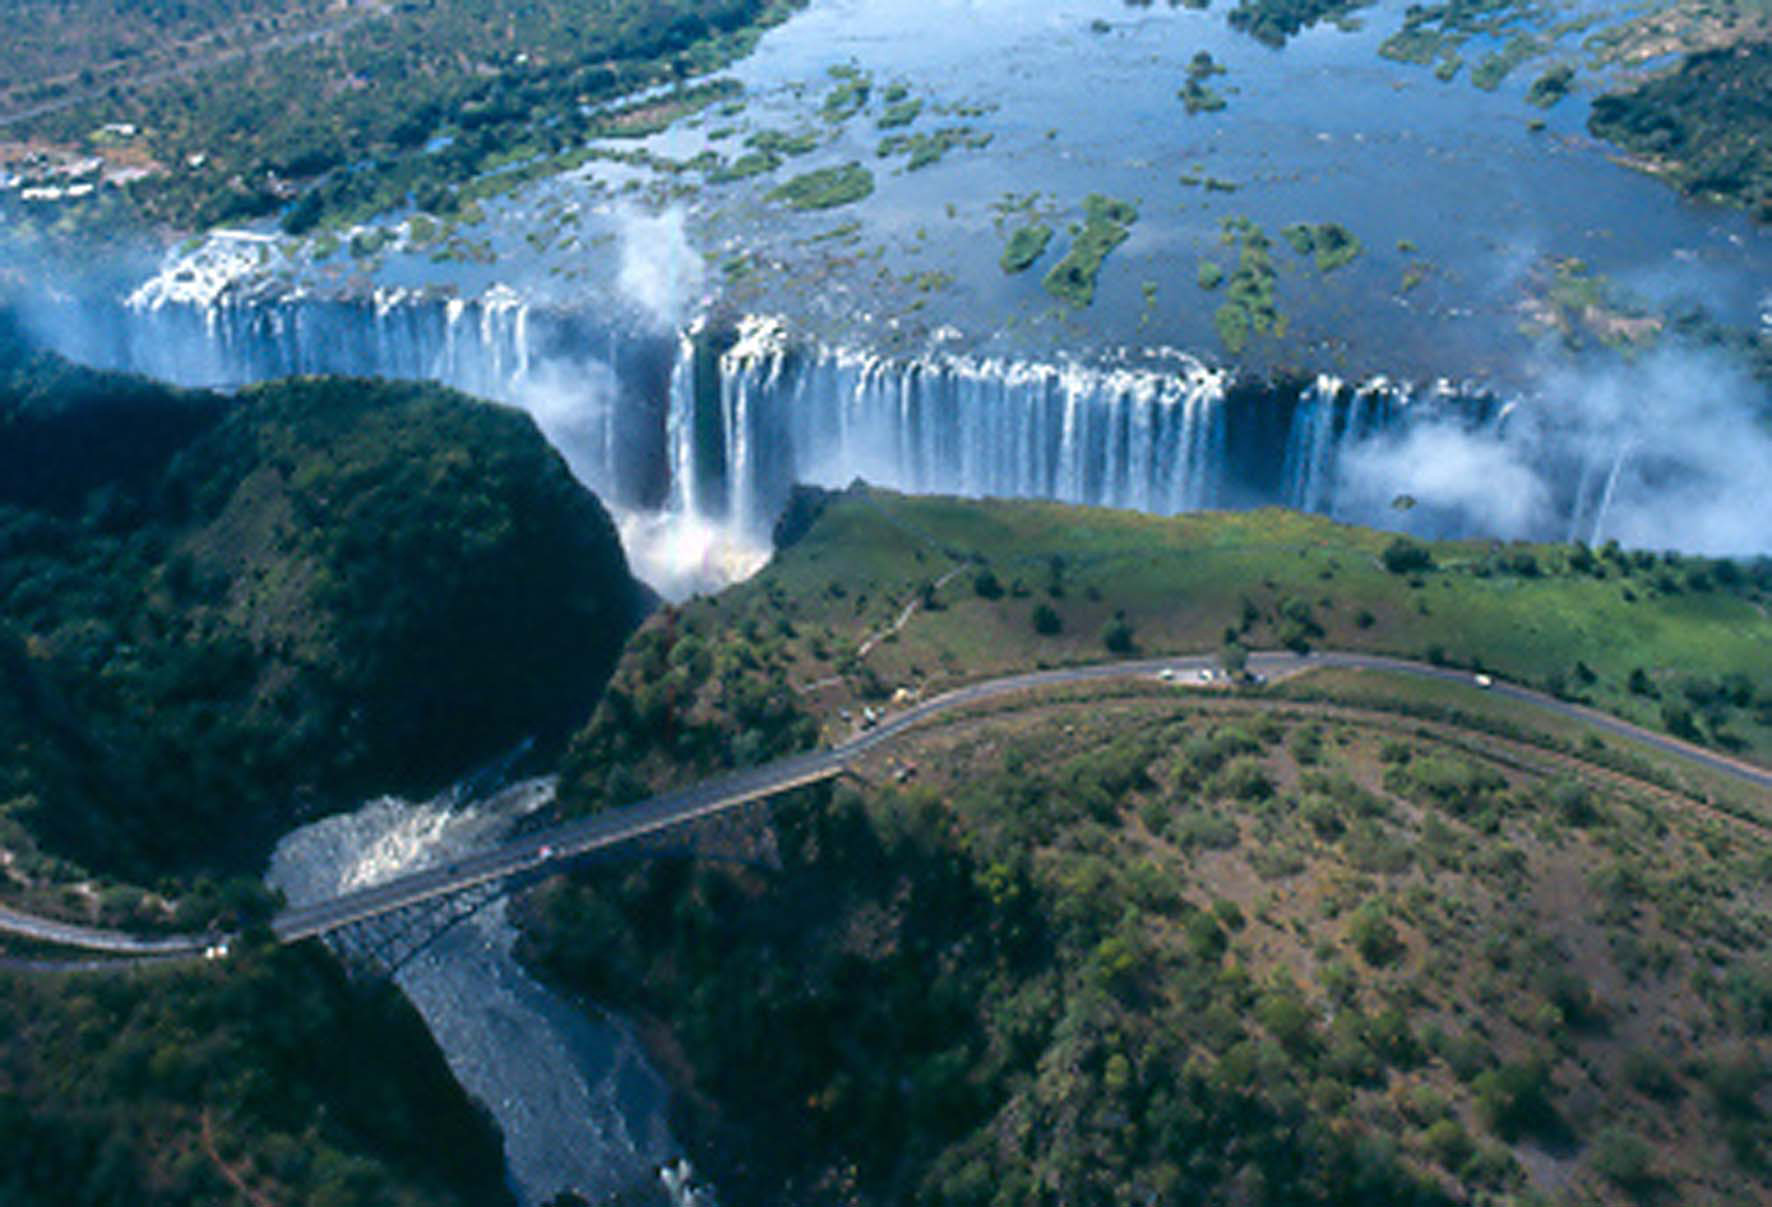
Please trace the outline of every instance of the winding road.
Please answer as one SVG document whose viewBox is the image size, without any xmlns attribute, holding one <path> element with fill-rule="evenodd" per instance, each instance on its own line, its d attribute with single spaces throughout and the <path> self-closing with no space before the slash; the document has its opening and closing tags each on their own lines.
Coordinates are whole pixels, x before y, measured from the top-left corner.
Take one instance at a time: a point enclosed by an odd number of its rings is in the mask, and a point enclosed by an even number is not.
<svg viewBox="0 0 1772 1207">
<path fill-rule="evenodd" d="M 294 943 L 489 882 L 548 874 L 588 855 L 798 787 L 840 776 L 858 759 L 930 719 L 951 710 L 1026 691 L 1130 678 L 1196 678 L 1219 665 L 1214 654 L 1138 659 L 1017 674 L 963 686 L 908 707 L 842 743 L 708 781 L 583 819 L 557 824 L 466 857 L 316 903 L 287 909 L 273 918 L 270 927 L 281 943 Z M 1772 793 L 1771 771 L 1530 689 L 1496 680 L 1488 689 L 1493 695 L 1581 722 L 1618 737 L 1629 739 L 1764 792 Z M 146 939 L 45 920 L 0 908 L 0 931 L 44 942 L 135 957 L 195 956 L 213 948 L 215 936 Z M 1316 669 L 1348 669 L 1392 672 L 1468 685 L 1472 673 L 1376 655 L 1334 652 L 1305 654 L 1269 652 L 1251 654 L 1247 669 L 1272 681 Z"/>
</svg>

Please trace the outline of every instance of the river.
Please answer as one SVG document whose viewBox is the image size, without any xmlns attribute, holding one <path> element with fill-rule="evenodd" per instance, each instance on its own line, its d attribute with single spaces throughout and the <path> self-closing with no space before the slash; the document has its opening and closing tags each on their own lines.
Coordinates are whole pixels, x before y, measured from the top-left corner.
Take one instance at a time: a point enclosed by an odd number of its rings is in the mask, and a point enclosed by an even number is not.
<svg viewBox="0 0 1772 1207">
<path fill-rule="evenodd" d="M 503 1137 L 508 1182 L 522 1207 L 541 1207 L 566 1190 L 597 1203 L 619 1194 L 678 1207 L 703 1207 L 713 1201 L 708 1191 L 667 1190 L 657 1171 L 677 1167 L 683 1156 L 668 1127 L 668 1087 L 649 1064 L 629 1025 L 615 1015 L 564 999 L 531 977 L 512 956 L 516 936 L 501 899 L 444 933 L 396 972 L 394 981 L 421 1014 L 459 1084 L 489 1109 Z M 453 792 L 419 804 L 386 797 L 292 831 L 276 847 L 266 879 L 296 905 L 385 880 L 490 845 L 552 799 L 551 779 L 520 782 L 484 799 L 463 801 Z"/>
</svg>

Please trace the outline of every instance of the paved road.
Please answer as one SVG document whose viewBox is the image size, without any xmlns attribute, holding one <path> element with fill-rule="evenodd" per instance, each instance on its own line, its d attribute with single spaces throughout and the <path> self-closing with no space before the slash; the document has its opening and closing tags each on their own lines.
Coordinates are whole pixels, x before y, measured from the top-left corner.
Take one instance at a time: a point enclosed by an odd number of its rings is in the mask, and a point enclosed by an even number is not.
<svg viewBox="0 0 1772 1207">
<path fill-rule="evenodd" d="M 36 917 L 0 906 L 0 932 L 48 944 L 136 957 L 185 956 L 202 954 L 206 949 L 220 940 L 220 936 L 210 935 L 199 936 L 185 935 L 150 938 Z"/>
<path fill-rule="evenodd" d="M 835 777 L 862 756 L 933 717 L 956 708 L 1030 690 L 1171 673 L 1181 678 L 1217 667 L 1215 655 L 1143 659 L 1027 673 L 980 682 L 939 695 L 890 716 L 874 728 L 838 746 L 798 756 L 582 820 L 546 829 L 453 864 L 419 872 L 319 904 L 286 911 L 272 922 L 274 931 L 288 943 L 479 883 L 527 871 L 538 875 L 582 856 L 803 785 Z M 1497 682 L 1490 690 L 1495 694 L 1578 720 L 1698 764 L 1751 786 L 1772 792 L 1772 772 L 1523 687 Z M 1313 654 L 1257 653 L 1249 658 L 1249 669 L 1273 680 L 1317 668 L 1341 668 L 1395 672 L 1470 685 L 1471 673 L 1381 656 L 1338 653 Z"/>
<path fill-rule="evenodd" d="M 1170 673 L 1181 681 L 1217 666 L 1216 656 L 1200 655 L 1141 659 L 1012 675 L 961 687 L 895 713 L 870 730 L 836 746 L 802 754 L 587 818 L 550 827 L 464 858 L 321 902 L 286 910 L 271 921 L 279 940 L 291 943 L 488 882 L 524 875 L 543 876 L 584 856 L 797 787 L 837 777 L 857 759 L 929 719 L 956 708 L 1030 690 Z M 1772 772 L 1511 683 L 1496 682 L 1490 690 L 1496 695 L 1580 721 L 1701 766 L 1749 786 L 1772 792 Z M 196 953 L 214 938 L 137 940 L 129 936 L 44 921 L 0 909 L 0 930 L 70 946 L 133 954 Z M 1249 658 L 1249 669 L 1273 680 L 1319 667 L 1387 671 L 1464 684 L 1472 682 L 1471 673 L 1381 656 L 1343 653 L 1255 653 Z"/>
</svg>

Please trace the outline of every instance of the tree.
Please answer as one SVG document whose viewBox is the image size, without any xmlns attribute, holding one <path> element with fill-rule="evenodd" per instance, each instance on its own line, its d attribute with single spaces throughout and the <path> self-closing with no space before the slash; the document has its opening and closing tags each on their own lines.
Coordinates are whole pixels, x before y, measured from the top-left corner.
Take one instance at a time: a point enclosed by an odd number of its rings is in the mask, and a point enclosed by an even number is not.
<svg viewBox="0 0 1772 1207">
<path fill-rule="evenodd" d="M 1219 657 L 1220 665 L 1226 673 L 1234 678 L 1240 678 L 1246 671 L 1248 660 L 1248 651 L 1240 642 L 1228 641 L 1222 646 Z"/>
<path fill-rule="evenodd" d="M 1062 621 L 1058 613 L 1048 604 L 1042 603 L 1035 608 L 1032 614 L 1032 625 L 1036 633 L 1045 636 L 1054 636 L 1062 631 Z"/>
<path fill-rule="evenodd" d="M 1123 655 L 1131 653 L 1134 647 L 1132 626 L 1122 617 L 1116 617 L 1103 626 L 1101 637 L 1103 644 L 1110 652 Z"/>
<path fill-rule="evenodd" d="M 1432 553 L 1425 547 L 1403 537 L 1397 537 L 1386 547 L 1380 557 L 1385 567 L 1390 573 L 1403 574 L 1431 569 L 1433 565 Z"/>
</svg>

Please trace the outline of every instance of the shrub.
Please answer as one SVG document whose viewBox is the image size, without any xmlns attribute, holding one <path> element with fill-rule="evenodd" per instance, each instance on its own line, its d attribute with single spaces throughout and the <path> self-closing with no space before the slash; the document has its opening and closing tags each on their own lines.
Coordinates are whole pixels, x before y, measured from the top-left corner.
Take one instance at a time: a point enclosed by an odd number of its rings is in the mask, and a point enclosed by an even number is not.
<svg viewBox="0 0 1772 1207">
<path fill-rule="evenodd" d="M 1613 1127 L 1602 1132 L 1594 1145 L 1593 1166 L 1606 1179 L 1632 1193 L 1641 1193 L 1659 1181 L 1653 1167 L 1653 1150 L 1640 1137 L 1621 1128 Z"/>
<path fill-rule="evenodd" d="M 1102 628 L 1101 639 L 1106 649 L 1113 653 L 1122 655 L 1131 653 L 1134 647 L 1132 626 L 1122 618 L 1114 618 Z"/>
<path fill-rule="evenodd" d="M 1367 964 L 1378 967 L 1391 963 L 1403 953 L 1404 947 L 1394 927 L 1383 909 L 1373 904 L 1368 904 L 1355 911 L 1350 920 L 1348 930 L 1349 940 Z"/>
<path fill-rule="evenodd" d="M 1550 1097 L 1552 1085 L 1548 1065 L 1540 1058 L 1521 1063 L 1506 1064 L 1479 1074 L 1473 1083 L 1479 1107 L 1487 1123 L 1498 1136 L 1511 1142 L 1523 1134 L 1556 1135 L 1564 1129 Z"/>
<path fill-rule="evenodd" d="M 1381 554 L 1382 563 L 1388 571 L 1395 574 L 1404 574 L 1429 570 L 1433 567 L 1432 554 L 1426 547 L 1403 537 L 1398 537 L 1388 544 Z"/>
<path fill-rule="evenodd" d="M 1035 632 L 1043 636 L 1054 636 L 1062 631 L 1062 621 L 1060 616 L 1050 605 L 1042 603 L 1033 610 L 1031 621 Z"/>
</svg>

